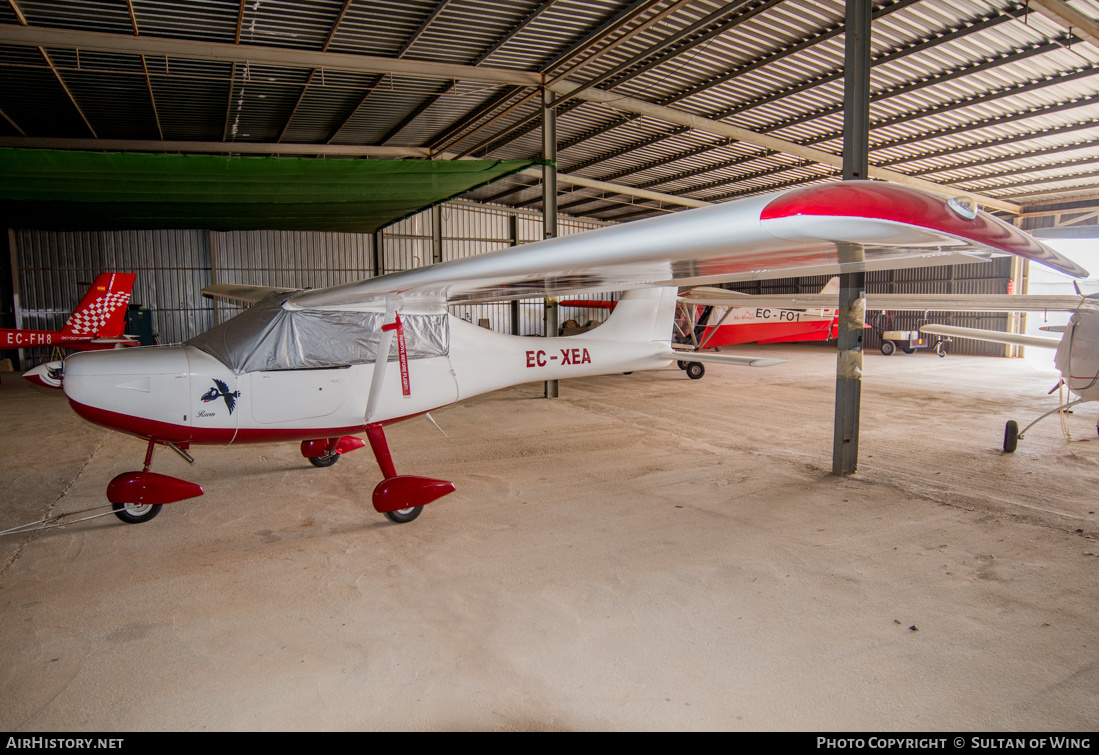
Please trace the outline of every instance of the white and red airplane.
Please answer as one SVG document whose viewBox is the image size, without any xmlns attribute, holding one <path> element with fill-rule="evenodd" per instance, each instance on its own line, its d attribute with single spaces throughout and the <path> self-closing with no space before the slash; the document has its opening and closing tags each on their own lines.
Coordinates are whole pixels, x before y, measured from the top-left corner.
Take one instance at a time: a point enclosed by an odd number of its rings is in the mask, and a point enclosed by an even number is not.
<svg viewBox="0 0 1099 755">
<path fill-rule="evenodd" d="M 23 329 L 0 329 L 0 349 L 16 349 L 57 346 L 75 350 L 101 350 L 136 344 L 136 340 L 125 335 L 126 313 L 136 275 L 132 273 L 101 273 L 95 279 L 60 331 L 47 331 Z M 43 364 L 23 376 L 32 382 L 49 387 L 59 387 L 59 383 L 53 378 Z"/>
<path fill-rule="evenodd" d="M 144 470 L 118 475 L 108 486 L 107 497 L 121 520 L 138 523 L 153 518 L 164 504 L 203 494 L 197 484 L 148 471 L 156 445 L 165 445 L 185 456 L 189 445 L 298 441 L 303 455 L 320 467 L 369 442 L 384 478 L 373 491 L 373 507 L 394 522 L 411 522 L 425 505 L 454 490 L 448 481 L 397 474 L 383 427 L 469 397 L 519 383 L 662 368 L 678 360 L 761 366 L 775 362 L 721 354 L 676 352 L 671 343 L 678 285 L 965 262 L 995 254 L 1017 254 L 1079 277 L 1087 271 L 1012 226 L 963 203 L 882 182 L 851 181 L 796 189 L 540 242 L 325 289 L 294 292 L 239 286 L 211 286 L 206 293 L 256 302 L 243 313 L 182 345 L 71 355 L 64 363 L 64 389 L 74 410 L 89 421 L 147 440 Z M 605 324 L 581 335 L 535 339 L 493 333 L 449 315 L 448 303 L 618 290 L 627 291 Z"/>
</svg>

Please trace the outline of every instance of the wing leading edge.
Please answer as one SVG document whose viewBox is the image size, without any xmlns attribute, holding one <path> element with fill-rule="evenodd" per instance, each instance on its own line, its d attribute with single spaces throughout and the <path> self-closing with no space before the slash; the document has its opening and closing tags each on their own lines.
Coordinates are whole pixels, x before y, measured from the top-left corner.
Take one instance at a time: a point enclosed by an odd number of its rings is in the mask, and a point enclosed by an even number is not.
<svg viewBox="0 0 1099 755">
<path fill-rule="evenodd" d="M 906 187 L 875 181 L 845 181 L 761 196 L 544 241 L 334 287 L 303 292 L 287 301 L 288 308 L 335 308 L 371 306 L 392 298 L 440 303 L 553 295 L 579 291 L 618 290 L 651 285 L 682 285 L 791 276 L 831 274 L 883 268 L 956 262 L 964 255 L 1016 254 L 1074 276 L 1086 277 L 1087 271 L 1017 228 L 984 212 L 961 212 L 954 201 Z"/>
</svg>

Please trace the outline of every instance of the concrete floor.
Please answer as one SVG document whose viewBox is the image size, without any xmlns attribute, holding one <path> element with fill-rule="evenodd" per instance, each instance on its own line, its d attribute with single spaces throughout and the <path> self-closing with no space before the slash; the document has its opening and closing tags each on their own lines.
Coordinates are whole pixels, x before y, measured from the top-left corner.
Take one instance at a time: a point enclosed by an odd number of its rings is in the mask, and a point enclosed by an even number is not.
<svg viewBox="0 0 1099 755">
<path fill-rule="evenodd" d="M 1093 407 L 1069 418 L 1070 443 L 1054 418 L 1029 433 L 1014 456 L 999 452 L 1005 419 L 1028 421 L 1054 404 L 1046 392 L 1057 378 L 1020 361 L 922 354 L 866 357 L 860 468 L 852 478 L 830 476 L 835 356 L 828 348 L 787 346 L 738 349 L 791 360 L 769 370 L 712 367 L 700 382 L 674 370 L 562 382 L 558 401 L 542 400 L 540 385 L 519 386 L 436 412 L 449 441 L 422 418 L 389 430 L 398 471 L 451 479 L 458 488 L 408 525 L 389 525 L 368 503 L 379 473 L 368 449 L 349 455 L 329 470 L 310 467 L 292 444 L 193 449 L 196 466 L 159 451 L 153 470 L 200 482 L 207 495 L 167 506 L 153 522 L 134 526 L 107 517 L 35 534 L 0 538 L 0 729 L 9 731 L 222 730 L 638 730 L 1093 731 L 1099 728 L 1099 517 L 1095 515 L 1099 460 Z M 4 375 L 0 530 L 53 513 L 99 506 L 112 476 L 141 467 L 143 443 L 87 425 L 68 410 L 63 397 Z"/>
</svg>

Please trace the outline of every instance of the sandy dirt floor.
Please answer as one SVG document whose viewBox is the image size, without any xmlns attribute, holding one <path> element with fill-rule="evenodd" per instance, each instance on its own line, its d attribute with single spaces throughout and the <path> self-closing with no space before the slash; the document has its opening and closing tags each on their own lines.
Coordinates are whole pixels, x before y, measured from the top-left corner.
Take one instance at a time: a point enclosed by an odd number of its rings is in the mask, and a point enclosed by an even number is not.
<svg viewBox="0 0 1099 755">
<path fill-rule="evenodd" d="M 8 731 L 268 730 L 568 730 L 1094 731 L 1099 728 L 1099 501 L 1099 451 L 1094 404 L 1068 418 L 1069 442 L 1055 417 L 1035 427 L 1012 456 L 999 451 L 1006 419 L 1024 424 L 1056 404 L 1046 393 L 1057 377 L 1018 360 L 920 354 L 866 357 L 859 472 L 845 479 L 830 475 L 835 356 L 827 347 L 781 346 L 738 350 L 790 360 L 768 370 L 710 367 L 704 380 L 691 381 L 678 369 L 562 382 L 560 399 L 544 401 L 540 384 L 506 389 L 435 413 L 449 440 L 422 418 L 389 429 L 398 471 L 452 480 L 458 489 L 408 525 L 390 525 L 368 503 L 380 476 L 370 450 L 354 452 L 329 469 L 314 469 L 293 444 L 194 448 L 194 467 L 162 449 L 152 469 L 201 483 L 207 495 L 168 506 L 149 524 L 125 525 L 110 516 L 53 530 L 0 538 L 0 729 Z M 3 375 L 0 529 L 54 514 L 103 505 L 105 485 L 118 473 L 140 469 L 143 442 L 91 426 L 73 415 L 60 395 Z"/>
</svg>

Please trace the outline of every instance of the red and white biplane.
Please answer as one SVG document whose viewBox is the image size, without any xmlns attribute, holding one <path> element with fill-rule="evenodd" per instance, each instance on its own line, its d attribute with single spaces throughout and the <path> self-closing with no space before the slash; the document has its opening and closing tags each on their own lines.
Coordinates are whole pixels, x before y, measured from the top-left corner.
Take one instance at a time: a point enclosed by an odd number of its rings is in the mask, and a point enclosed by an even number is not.
<svg viewBox="0 0 1099 755">
<path fill-rule="evenodd" d="M 74 410 L 89 421 L 145 439 L 147 447 L 143 471 L 120 474 L 106 491 L 117 516 L 127 522 L 148 521 L 165 504 L 203 493 L 199 485 L 148 471 L 156 445 L 165 445 L 186 456 L 189 445 L 298 441 L 303 455 L 319 467 L 369 443 L 384 477 L 373 492 L 374 508 L 396 523 L 412 521 L 425 505 L 454 490 L 448 481 L 398 474 L 385 439 L 384 427 L 466 398 L 515 384 L 665 367 L 678 360 L 758 366 L 775 362 L 723 354 L 678 352 L 671 347 L 678 286 L 796 275 L 813 275 L 973 261 L 994 254 L 1016 254 L 1080 277 L 1087 272 L 1013 226 L 958 202 L 888 183 L 852 181 L 792 190 L 592 231 L 324 289 L 290 292 L 243 286 L 210 286 L 207 294 L 254 302 L 252 308 L 182 345 L 72 355 L 65 361 L 63 387 Z M 534 339 L 490 332 L 448 314 L 448 303 L 626 290 L 607 322 L 580 335 Z"/>
</svg>

